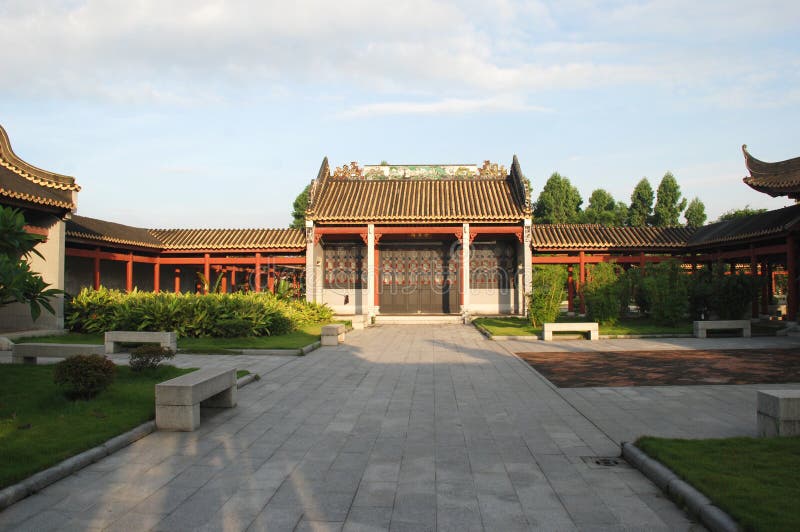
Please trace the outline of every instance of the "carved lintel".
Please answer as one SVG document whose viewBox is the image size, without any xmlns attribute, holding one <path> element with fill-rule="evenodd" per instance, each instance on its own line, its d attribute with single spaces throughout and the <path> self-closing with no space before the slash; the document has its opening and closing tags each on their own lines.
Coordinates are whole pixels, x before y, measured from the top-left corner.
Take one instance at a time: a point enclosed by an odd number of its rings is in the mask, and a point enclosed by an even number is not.
<svg viewBox="0 0 800 532">
<path fill-rule="evenodd" d="M 380 233 L 375 232 L 374 235 L 374 244 L 377 245 L 383 235 Z"/>
<path fill-rule="evenodd" d="M 323 235 L 319 233 L 315 233 L 313 237 L 313 241 L 315 245 L 318 244 L 321 239 Z"/>
<path fill-rule="evenodd" d="M 454 231 L 454 234 L 456 238 L 459 242 L 462 242 L 463 240 L 463 231 L 462 229 L 458 229 Z"/>
<path fill-rule="evenodd" d="M 361 238 L 365 245 L 368 245 L 368 241 L 369 233 L 359 233 L 360 238 Z"/>
<path fill-rule="evenodd" d="M 472 244 L 475 239 L 477 235 L 477 233 L 471 232 L 469 234 L 469 243 Z"/>
</svg>

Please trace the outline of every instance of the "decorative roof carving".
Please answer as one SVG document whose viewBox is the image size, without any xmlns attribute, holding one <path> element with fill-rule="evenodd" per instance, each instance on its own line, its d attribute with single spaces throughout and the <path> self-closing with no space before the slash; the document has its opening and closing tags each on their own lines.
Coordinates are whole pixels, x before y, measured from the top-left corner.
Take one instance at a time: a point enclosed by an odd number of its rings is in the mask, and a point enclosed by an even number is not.
<svg viewBox="0 0 800 532">
<path fill-rule="evenodd" d="M 337 167 L 334 171 L 332 177 L 334 179 L 363 179 L 364 177 L 363 169 L 359 167 L 357 162 L 353 161 L 349 166 L 345 164 L 341 167 Z"/>
<path fill-rule="evenodd" d="M 743 178 L 744 183 L 756 190 L 774 196 L 787 196 L 794 199 L 800 199 L 800 157 L 772 163 L 762 161 L 752 156 L 747 150 L 747 146 L 743 144 L 742 149 L 746 166 L 751 176 Z"/>
<path fill-rule="evenodd" d="M 478 170 L 478 176 L 481 178 L 491 178 L 496 179 L 505 178 L 507 174 L 505 167 L 496 163 L 492 163 L 488 160 L 485 160 L 482 166 Z"/>
</svg>

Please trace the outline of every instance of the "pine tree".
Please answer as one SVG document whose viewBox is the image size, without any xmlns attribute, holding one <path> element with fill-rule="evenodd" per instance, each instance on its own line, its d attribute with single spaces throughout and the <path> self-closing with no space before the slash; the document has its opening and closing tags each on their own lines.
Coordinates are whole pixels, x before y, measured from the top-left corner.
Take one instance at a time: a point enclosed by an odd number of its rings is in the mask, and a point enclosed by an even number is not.
<svg viewBox="0 0 800 532">
<path fill-rule="evenodd" d="M 555 172 L 550 176 L 537 199 L 534 210 L 534 222 L 548 224 L 576 223 L 579 219 L 580 207 L 582 201 L 579 191 L 570 183 L 569 179 Z"/>
<path fill-rule="evenodd" d="M 290 226 L 290 228 L 299 228 L 301 229 L 305 227 L 305 214 L 308 204 L 310 189 L 310 183 L 296 198 L 293 203 L 293 209 L 292 213 L 293 221 Z"/>
<path fill-rule="evenodd" d="M 707 218 L 704 204 L 696 196 L 688 205 L 684 214 L 686 221 L 686 226 L 693 228 L 701 227 L 705 222 Z"/>
<path fill-rule="evenodd" d="M 641 179 L 634 189 L 631 198 L 631 203 L 628 212 L 628 225 L 635 227 L 642 227 L 648 225 L 651 221 L 654 197 L 653 189 L 646 177 Z"/>
<path fill-rule="evenodd" d="M 682 198 L 680 187 L 672 173 L 667 172 L 662 179 L 657 190 L 656 203 L 654 208 L 653 221 L 653 225 L 661 227 L 673 227 L 679 225 L 679 217 L 681 213 L 686 207 L 686 199 Z"/>
</svg>

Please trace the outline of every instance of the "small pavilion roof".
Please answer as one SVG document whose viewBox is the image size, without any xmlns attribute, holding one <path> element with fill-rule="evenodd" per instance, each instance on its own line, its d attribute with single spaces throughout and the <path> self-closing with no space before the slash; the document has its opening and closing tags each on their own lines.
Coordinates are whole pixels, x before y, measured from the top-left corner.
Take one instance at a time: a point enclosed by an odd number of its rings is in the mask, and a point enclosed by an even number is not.
<svg viewBox="0 0 800 532">
<path fill-rule="evenodd" d="M 787 196 L 794 199 L 800 199 L 800 157 L 772 163 L 762 161 L 752 156 L 747 150 L 747 146 L 743 144 L 742 148 L 746 166 L 751 175 L 743 178 L 744 183 L 756 190 L 774 196 Z"/>
<path fill-rule="evenodd" d="M 683 227 L 615 227 L 592 224 L 533 224 L 532 229 L 532 245 L 534 249 L 551 250 L 622 250 L 656 251 L 678 249 L 685 247 L 687 241 L 693 233 L 694 229 Z"/>
<path fill-rule="evenodd" d="M 44 206 L 71 211 L 76 210 L 76 194 L 80 189 L 73 177 L 55 173 L 38 168 L 20 159 L 13 151 L 6 131 L 0 125 L 0 197 L 8 198 L 32 206 Z"/>
<path fill-rule="evenodd" d="M 73 241 L 79 240 L 102 243 L 117 244 L 167 251 L 187 250 L 282 249 L 302 250 L 306 247 L 305 235 L 303 229 L 145 229 L 77 215 L 67 221 L 66 238 Z"/>
<path fill-rule="evenodd" d="M 360 167 L 354 162 L 331 172 L 325 157 L 317 179 L 312 182 L 307 218 L 318 223 L 360 224 L 367 223 L 395 224 L 400 223 L 423 224 L 475 222 L 488 223 L 519 223 L 530 216 L 529 190 L 515 155 L 509 173 L 504 167 L 485 161 L 483 166 L 471 165 L 379 165 Z"/>
</svg>

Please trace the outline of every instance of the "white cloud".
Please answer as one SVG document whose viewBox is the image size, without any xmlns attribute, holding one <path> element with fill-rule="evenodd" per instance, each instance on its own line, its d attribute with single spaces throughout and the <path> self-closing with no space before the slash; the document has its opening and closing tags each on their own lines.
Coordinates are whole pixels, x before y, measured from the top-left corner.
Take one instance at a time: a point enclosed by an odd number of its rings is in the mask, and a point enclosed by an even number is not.
<svg viewBox="0 0 800 532">
<path fill-rule="evenodd" d="M 763 94 L 762 87 L 781 75 L 792 46 L 775 60 L 753 51 L 747 38 L 796 27 L 800 3 L 772 1 L 768 4 L 653 0 L 642 3 L 600 3 L 578 0 L 557 2 L 500 0 L 445 1 L 411 0 L 400 2 L 301 0 L 290 2 L 251 0 L 128 0 L 8 0 L 0 4 L 0 49 L 14 51 L 0 56 L 0 94 L 98 98 L 121 104 L 151 103 L 188 106 L 228 99 L 238 89 L 265 93 L 327 90 L 332 95 L 355 88 L 367 93 L 427 96 L 446 94 L 454 101 L 489 101 L 498 93 L 514 93 L 521 101 L 532 93 L 570 89 L 588 90 L 604 86 L 708 86 L 709 100 L 724 105 L 740 105 L 747 99 L 731 89 L 747 79 L 747 94 Z M 776 102 L 796 102 L 779 92 L 769 97 Z M 681 34 L 685 42 L 670 36 Z"/>
<path fill-rule="evenodd" d="M 417 102 L 411 101 L 387 102 L 358 105 L 348 109 L 338 114 L 337 118 L 365 118 L 383 115 L 404 115 L 415 114 L 420 115 L 469 113 L 482 111 L 501 112 L 551 112 L 552 110 L 544 107 L 525 104 L 511 99 L 495 98 L 470 100 L 466 99 L 446 99 L 429 102 Z"/>
</svg>

